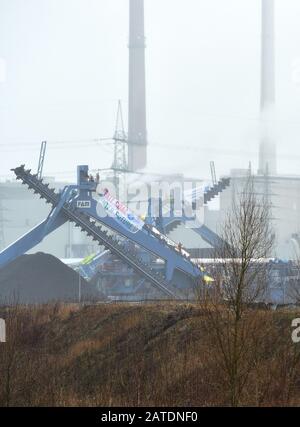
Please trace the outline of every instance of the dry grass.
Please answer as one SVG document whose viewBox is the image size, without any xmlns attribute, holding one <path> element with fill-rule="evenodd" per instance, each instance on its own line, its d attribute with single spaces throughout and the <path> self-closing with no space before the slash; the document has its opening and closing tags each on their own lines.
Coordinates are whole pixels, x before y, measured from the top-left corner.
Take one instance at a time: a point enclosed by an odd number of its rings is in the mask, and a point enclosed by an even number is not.
<svg viewBox="0 0 300 427">
<path fill-rule="evenodd" d="M 9 353 L 6 344 L 2 344 L 0 362 L 0 405 L 19 406 L 76 406 L 80 405 L 97 406 L 153 405 L 164 406 L 195 406 L 228 405 L 226 389 L 216 363 L 216 350 L 210 346 L 210 337 L 204 326 L 204 314 L 196 304 L 121 304 L 81 306 L 75 305 L 52 305 L 32 307 L 17 307 L 9 323 L 8 338 L 12 344 Z M 300 405 L 299 375 L 300 369 L 297 357 L 300 350 L 290 340 L 290 322 L 293 317 L 299 317 L 299 313 L 281 312 L 257 313 L 264 320 L 259 327 L 264 328 L 266 323 L 271 332 L 266 343 L 262 360 L 256 367 L 249 380 L 243 399 L 243 405 Z M 8 316 L 9 311 L 2 309 L 1 317 Z"/>
</svg>

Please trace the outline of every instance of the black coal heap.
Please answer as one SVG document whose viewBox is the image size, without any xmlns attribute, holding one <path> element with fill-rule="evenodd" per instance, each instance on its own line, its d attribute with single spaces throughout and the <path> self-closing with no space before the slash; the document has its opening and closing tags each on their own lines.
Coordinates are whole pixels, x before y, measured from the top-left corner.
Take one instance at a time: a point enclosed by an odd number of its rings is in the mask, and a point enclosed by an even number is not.
<svg viewBox="0 0 300 427">
<path fill-rule="evenodd" d="M 23 255 L 7 265 L 0 270 L 0 303 L 8 303 L 14 301 L 22 304 L 39 303 L 44 303 L 53 301 L 78 302 L 79 284 L 79 274 L 67 266 L 54 256 L 40 252 L 32 255 Z M 81 287 L 83 300 L 97 297 L 97 293 L 94 288 L 81 277 Z"/>
</svg>

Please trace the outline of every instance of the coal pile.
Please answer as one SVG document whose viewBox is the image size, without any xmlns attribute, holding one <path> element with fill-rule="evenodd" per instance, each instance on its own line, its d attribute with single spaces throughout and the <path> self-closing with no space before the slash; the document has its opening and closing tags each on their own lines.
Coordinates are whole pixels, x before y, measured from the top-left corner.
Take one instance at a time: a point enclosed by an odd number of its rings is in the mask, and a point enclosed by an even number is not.
<svg viewBox="0 0 300 427">
<path fill-rule="evenodd" d="M 32 255 L 22 255 L 9 264 L 0 269 L 0 303 L 6 303 L 17 302 L 21 304 L 28 304 L 45 303 L 54 301 L 73 302 L 78 302 L 79 286 L 79 277 L 78 273 L 71 269 L 54 256 L 42 253 L 37 253 Z M 81 290 L 82 300 L 101 299 L 94 287 L 81 278 Z"/>
</svg>

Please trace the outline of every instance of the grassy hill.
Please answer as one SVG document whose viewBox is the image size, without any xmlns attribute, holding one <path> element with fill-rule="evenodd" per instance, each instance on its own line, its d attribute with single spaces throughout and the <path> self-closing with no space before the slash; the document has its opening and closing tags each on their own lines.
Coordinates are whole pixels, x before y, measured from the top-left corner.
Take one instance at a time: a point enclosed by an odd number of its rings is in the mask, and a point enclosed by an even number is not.
<svg viewBox="0 0 300 427">
<path fill-rule="evenodd" d="M 0 344 L 0 405 L 23 406 L 49 405 L 62 406 L 78 405 L 117 406 L 130 405 L 187 406 L 228 405 L 228 398 L 222 373 L 216 363 L 217 355 L 210 345 L 209 331 L 204 326 L 204 314 L 199 306 L 185 303 L 152 304 L 104 304 L 84 306 L 72 305 L 17 306 L 0 310 L 0 316 L 7 319 L 7 343 Z M 298 313 L 280 312 L 263 312 L 264 322 L 272 322 L 274 333 L 270 335 L 262 362 L 252 372 L 244 397 L 244 405 L 265 405 L 300 404 L 300 393 L 298 381 L 300 370 L 297 359 L 298 347 L 290 341 L 290 322 Z"/>
</svg>

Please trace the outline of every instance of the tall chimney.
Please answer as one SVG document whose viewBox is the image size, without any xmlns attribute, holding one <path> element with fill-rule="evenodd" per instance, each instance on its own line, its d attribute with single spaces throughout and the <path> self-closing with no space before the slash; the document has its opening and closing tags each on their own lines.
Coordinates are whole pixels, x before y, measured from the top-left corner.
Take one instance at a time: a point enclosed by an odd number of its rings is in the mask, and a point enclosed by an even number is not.
<svg viewBox="0 0 300 427">
<path fill-rule="evenodd" d="M 270 127 L 270 121 L 273 117 L 275 109 L 275 50 L 274 43 L 275 29 L 274 0 L 262 0 L 262 37 L 261 44 L 261 97 L 260 106 L 261 114 L 261 138 L 259 150 L 259 174 L 276 174 L 276 145 Z"/>
<path fill-rule="evenodd" d="M 128 166 L 130 171 L 135 171 L 144 168 L 147 162 L 147 141 L 146 118 L 146 101 L 145 78 L 145 47 L 144 24 L 144 0 L 130 0 L 130 24 L 129 47 L 129 107 L 128 111 L 129 115 L 128 120 Z"/>
</svg>

